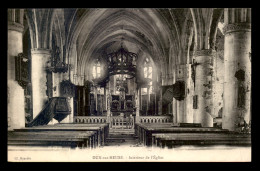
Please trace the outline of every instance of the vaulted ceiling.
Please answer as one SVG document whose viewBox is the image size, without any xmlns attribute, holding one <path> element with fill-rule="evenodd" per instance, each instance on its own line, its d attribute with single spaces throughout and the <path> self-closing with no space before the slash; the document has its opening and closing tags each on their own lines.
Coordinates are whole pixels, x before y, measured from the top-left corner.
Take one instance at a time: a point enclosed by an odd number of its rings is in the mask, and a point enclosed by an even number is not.
<svg viewBox="0 0 260 171">
<path fill-rule="evenodd" d="M 70 34 L 70 46 L 76 45 L 78 64 L 79 70 L 83 73 L 85 73 L 86 65 L 90 63 L 94 59 L 105 54 L 113 52 L 118 50 L 122 44 L 128 51 L 139 54 L 140 60 L 142 60 L 142 56 L 150 56 L 156 64 L 160 61 L 168 62 L 164 59 L 167 59 L 169 55 L 169 50 L 171 46 L 178 48 L 178 35 L 174 35 L 173 30 L 170 30 L 166 22 L 167 22 L 159 11 L 155 9 L 90 9 L 84 11 L 80 18 L 75 18 L 77 24 L 76 25 L 72 34 Z"/>
<path fill-rule="evenodd" d="M 52 41 L 60 47 L 64 61 L 71 64 L 74 74 L 83 75 L 88 76 L 89 70 L 92 61 L 98 57 L 105 58 L 105 54 L 117 51 L 122 46 L 129 51 L 138 54 L 139 58 L 137 62 L 142 63 L 143 57 L 150 57 L 153 61 L 158 71 L 164 74 L 170 72 L 176 63 L 186 63 L 187 59 L 183 57 L 191 44 L 196 40 L 195 45 L 205 48 L 207 45 L 204 40 L 208 41 L 205 36 L 213 35 L 216 33 L 210 31 L 213 15 L 216 19 L 212 21 L 217 23 L 223 9 L 217 11 L 214 9 L 165 9 L 151 9 L 147 8 L 137 9 L 126 8 L 112 9 L 77 9 L 69 8 L 67 9 L 27 9 L 26 12 L 32 45 L 33 48 L 43 48 L 52 49 Z M 194 29 L 197 34 L 193 33 Z M 194 28 L 194 23 L 197 24 Z"/>
</svg>

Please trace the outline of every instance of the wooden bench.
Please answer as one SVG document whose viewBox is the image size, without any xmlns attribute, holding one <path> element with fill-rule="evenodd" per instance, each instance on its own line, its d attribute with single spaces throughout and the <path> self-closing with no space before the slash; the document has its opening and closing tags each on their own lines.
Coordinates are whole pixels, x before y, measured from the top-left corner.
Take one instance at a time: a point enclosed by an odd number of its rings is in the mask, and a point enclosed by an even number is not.
<svg viewBox="0 0 260 171">
<path fill-rule="evenodd" d="M 147 146 L 151 146 L 152 144 L 152 134 L 157 133 L 163 133 L 161 134 L 168 133 L 202 133 L 200 132 L 209 133 L 224 133 L 229 131 L 217 128 L 213 128 L 197 127 L 177 127 L 172 124 L 146 124 L 136 123 L 135 130 L 136 135 L 139 137 L 139 141 L 143 143 L 143 144 Z"/>
<path fill-rule="evenodd" d="M 55 125 L 56 127 L 69 129 L 73 127 L 73 128 L 77 128 L 77 130 L 81 129 L 82 128 L 89 130 L 95 131 L 95 127 L 98 127 L 98 130 L 96 130 L 98 135 L 98 144 L 99 146 L 103 146 L 105 143 L 106 138 L 108 137 L 109 131 L 109 124 L 89 124 L 75 123 L 73 124 L 69 123 L 66 123 L 62 124 L 57 124 Z"/>
<path fill-rule="evenodd" d="M 171 148 L 177 145 L 240 145 L 247 146 L 251 145 L 251 135 L 247 134 L 224 133 L 176 133 L 156 134 L 156 133 L 152 135 L 152 138 L 153 146 L 166 147 Z"/>
<path fill-rule="evenodd" d="M 64 146 L 77 147 L 81 147 L 94 148 L 95 146 L 95 141 L 94 143 L 95 137 L 95 132 L 93 131 L 56 131 L 52 132 L 48 131 L 44 131 L 38 132 L 40 131 L 34 132 L 21 132 L 9 131 L 8 134 L 8 145 L 27 145 L 48 146 Z"/>
<path fill-rule="evenodd" d="M 18 132 L 37 132 L 37 134 L 41 132 L 50 132 L 48 133 L 60 132 L 60 134 L 64 134 L 65 138 L 67 136 L 68 132 L 75 132 L 73 133 L 79 132 L 83 133 L 92 132 L 93 134 L 90 139 L 92 141 L 88 143 L 90 143 L 92 147 L 100 146 L 105 144 L 105 139 L 107 138 L 109 129 L 108 124 L 57 124 L 53 125 L 49 125 L 32 127 L 28 128 L 16 129 L 13 131 Z"/>
</svg>

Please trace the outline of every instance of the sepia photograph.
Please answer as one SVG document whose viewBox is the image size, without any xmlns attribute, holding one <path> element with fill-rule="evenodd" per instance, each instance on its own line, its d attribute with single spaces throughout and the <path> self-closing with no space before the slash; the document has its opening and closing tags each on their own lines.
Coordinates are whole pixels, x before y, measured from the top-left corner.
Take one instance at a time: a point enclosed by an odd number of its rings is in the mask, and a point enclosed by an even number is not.
<svg viewBox="0 0 260 171">
<path fill-rule="evenodd" d="M 7 66 L 7 162 L 251 162 L 251 127 L 252 117 L 251 102 L 251 8 L 10 8 L 6 10 L 8 19 Z"/>
</svg>

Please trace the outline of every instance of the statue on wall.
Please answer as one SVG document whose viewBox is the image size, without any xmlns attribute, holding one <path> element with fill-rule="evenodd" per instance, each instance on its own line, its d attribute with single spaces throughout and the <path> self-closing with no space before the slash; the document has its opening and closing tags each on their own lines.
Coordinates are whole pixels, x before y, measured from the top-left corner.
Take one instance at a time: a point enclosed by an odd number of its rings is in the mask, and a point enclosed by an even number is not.
<svg viewBox="0 0 260 171">
<path fill-rule="evenodd" d="M 240 108 L 244 108 L 245 106 L 245 101 L 246 91 L 243 85 L 243 83 L 245 80 L 245 71 L 241 69 L 239 70 L 235 73 L 235 77 L 237 78 L 239 86 L 238 88 L 238 92 L 237 107 Z"/>
</svg>

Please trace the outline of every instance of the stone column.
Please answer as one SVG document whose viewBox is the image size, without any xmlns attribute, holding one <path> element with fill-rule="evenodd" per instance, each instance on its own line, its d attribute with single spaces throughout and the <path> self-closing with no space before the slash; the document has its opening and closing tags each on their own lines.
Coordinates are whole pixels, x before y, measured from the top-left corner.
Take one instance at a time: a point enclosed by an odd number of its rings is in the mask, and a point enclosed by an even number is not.
<svg viewBox="0 0 260 171">
<path fill-rule="evenodd" d="M 212 61 L 215 51 L 210 49 L 205 49 L 207 50 L 203 50 L 197 51 L 197 52 L 195 56 L 195 60 L 197 64 L 196 66 L 195 81 L 195 95 L 198 95 L 198 108 L 194 110 L 194 114 L 193 119 L 194 123 L 200 123 L 204 127 L 213 127 L 213 117 L 211 116 L 212 100 L 212 76 L 213 70 Z"/>
<path fill-rule="evenodd" d="M 48 99 L 48 97 L 46 93 L 47 87 L 47 72 L 46 74 L 47 61 L 49 61 L 51 55 L 51 51 L 46 49 L 32 49 L 31 52 L 31 75 L 32 89 L 33 109 L 33 118 L 35 118 L 43 108 Z"/>
<path fill-rule="evenodd" d="M 235 23 L 227 24 L 224 29 L 225 36 L 224 51 L 224 65 L 225 71 L 224 80 L 223 109 L 222 128 L 232 130 L 230 131 L 235 131 L 237 127 L 237 124 L 246 121 L 246 123 L 249 123 L 251 114 L 250 109 L 251 98 L 250 100 L 251 92 L 251 61 L 250 57 L 251 47 L 251 23 L 244 23 Z"/>
<path fill-rule="evenodd" d="M 158 108 L 158 115 L 161 116 L 162 114 L 162 86 L 159 91 L 160 91 L 159 95 Z"/>
<path fill-rule="evenodd" d="M 23 43 L 22 39 L 23 35 L 23 25 L 18 23 L 12 22 L 8 22 L 8 75 L 8 98 L 7 96 L 8 103 L 7 101 L 8 109 L 8 130 L 17 129 L 24 127 L 25 127 L 25 118 L 24 89 L 19 85 L 17 81 L 15 81 L 15 58 L 18 54 L 23 52 Z"/>
<path fill-rule="evenodd" d="M 176 124 L 178 123 L 178 117 L 177 112 L 178 114 L 177 107 L 177 100 L 173 97 L 172 103 L 172 107 L 173 111 L 172 110 L 173 114 L 173 123 Z M 176 67 L 174 67 L 173 72 L 173 76 L 172 83 L 170 84 L 174 84 L 176 80 Z"/>
<path fill-rule="evenodd" d="M 95 108 L 97 112 L 97 105 L 98 107 L 97 101 L 98 103 L 97 96 L 97 86 L 94 86 L 94 93 L 95 105 L 96 103 Z"/>
<path fill-rule="evenodd" d="M 83 93 L 83 109 L 82 113 L 83 111 L 82 116 L 86 116 L 86 111 L 85 113 L 86 109 L 86 105 L 87 107 L 86 100 L 86 90 L 84 86 L 82 93 Z"/>
<path fill-rule="evenodd" d="M 69 114 L 69 123 L 73 123 L 74 121 L 74 102 L 73 104 L 74 100 L 74 97 L 71 97 L 68 99 L 69 103 L 69 104 L 71 108 L 71 114 Z"/>
<path fill-rule="evenodd" d="M 140 114 L 139 109 L 140 111 L 140 104 L 139 106 L 140 102 L 139 99 L 141 91 L 141 88 L 140 88 L 136 90 L 137 94 L 135 98 L 136 104 L 136 123 L 139 123 L 140 121 Z"/>
<path fill-rule="evenodd" d="M 173 99 L 172 105 L 173 111 L 173 122 L 174 124 L 178 123 L 178 121 L 177 116 L 178 118 L 177 113 L 177 101 L 174 97 Z"/>
<path fill-rule="evenodd" d="M 185 67 L 186 76 L 185 79 L 185 86 L 186 96 L 184 100 L 185 102 L 185 117 L 184 122 L 187 123 L 193 123 L 193 101 L 192 97 L 193 99 L 192 93 L 193 95 L 193 88 L 191 82 L 191 66 L 190 64 L 186 64 Z"/>
<path fill-rule="evenodd" d="M 214 58 L 213 63 L 214 67 L 213 86 L 213 110 L 212 115 L 213 113 L 214 117 L 222 117 L 223 109 L 223 101 L 224 75 L 224 35 L 223 38 L 223 48 L 218 48 L 216 55 Z"/>
<path fill-rule="evenodd" d="M 139 99 L 139 109 L 143 110 L 142 109 L 142 88 L 138 88 L 140 89 L 137 91 L 139 91 L 138 95 Z"/>
<path fill-rule="evenodd" d="M 176 118 L 177 123 L 184 123 L 186 118 L 185 107 L 185 99 L 180 101 L 175 99 L 176 100 L 175 104 L 176 102 L 176 114 L 177 120 Z M 177 64 L 175 68 L 176 68 L 174 74 L 175 74 L 175 78 L 173 84 L 175 84 L 177 80 L 178 81 L 182 81 L 185 80 L 185 65 L 181 64 Z"/>
<path fill-rule="evenodd" d="M 107 98 L 106 96 L 107 101 L 106 99 L 107 103 L 107 123 L 109 123 L 110 129 L 112 127 L 112 123 L 110 122 L 111 120 L 111 111 L 110 107 L 112 106 L 110 106 L 111 100 L 110 102 L 111 98 L 111 88 L 110 84 L 111 80 L 110 80 L 111 77 L 109 77 L 109 79 L 110 81 L 106 84 L 108 85 L 107 88 L 107 93 L 106 94 Z"/>
<path fill-rule="evenodd" d="M 184 108 L 185 104 L 184 100 L 180 101 L 177 100 L 176 104 L 177 118 L 177 123 L 184 123 L 185 121 L 185 117 Z"/>
</svg>

